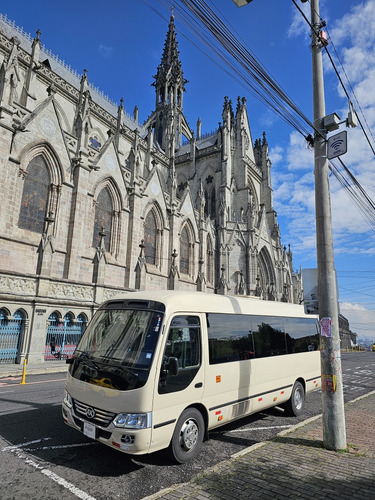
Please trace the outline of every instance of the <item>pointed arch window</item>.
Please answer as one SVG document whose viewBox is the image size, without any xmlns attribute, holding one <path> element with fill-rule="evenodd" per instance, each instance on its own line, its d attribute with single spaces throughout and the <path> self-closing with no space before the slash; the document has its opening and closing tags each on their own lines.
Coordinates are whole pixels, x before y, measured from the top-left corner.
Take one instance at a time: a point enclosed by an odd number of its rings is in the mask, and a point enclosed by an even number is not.
<svg viewBox="0 0 375 500">
<path fill-rule="evenodd" d="M 216 216 L 216 202 L 215 189 L 213 188 L 211 192 L 211 208 L 210 212 L 211 218 L 215 218 Z"/>
<path fill-rule="evenodd" d="M 81 333 L 82 333 L 85 331 L 86 327 L 88 321 L 86 315 L 83 313 L 82 313 L 77 316 L 77 323 L 80 329 Z"/>
<path fill-rule="evenodd" d="M 207 190 L 204 191 L 205 203 L 204 211 L 206 218 L 209 214 L 209 196 Z"/>
<path fill-rule="evenodd" d="M 144 241 L 145 247 L 144 252 L 145 250 L 145 255 L 146 263 L 150 264 L 155 265 L 157 264 L 156 259 L 157 237 L 157 225 L 155 215 L 153 211 L 154 210 L 150 210 L 146 217 L 145 224 Z"/>
<path fill-rule="evenodd" d="M 207 239 L 206 260 L 206 277 L 208 282 L 212 284 L 214 283 L 214 268 L 213 251 L 212 242 L 210 237 L 208 235 Z"/>
<path fill-rule="evenodd" d="M 9 311 L 0 308 L 0 364 L 12 364 L 16 362 L 19 355 L 22 336 L 24 325 L 25 316 L 23 312 L 19 310 L 14 313 L 14 319 L 9 318 Z"/>
<path fill-rule="evenodd" d="M 189 234 L 187 229 L 185 225 L 181 233 L 180 242 L 180 272 L 189 275 L 190 273 L 190 247 Z"/>
<path fill-rule="evenodd" d="M 205 214 L 206 216 L 210 216 L 210 218 L 215 218 L 216 216 L 216 203 L 215 188 L 213 187 L 210 189 L 205 189 Z"/>
<path fill-rule="evenodd" d="M 24 182 L 18 225 L 20 229 L 25 229 L 42 234 L 44 226 L 44 219 L 46 215 L 50 184 L 50 176 L 46 161 L 41 154 L 32 159 L 27 168 L 27 175 Z"/>
<path fill-rule="evenodd" d="M 96 204 L 93 236 L 92 245 L 94 247 L 98 247 L 100 240 L 99 232 L 104 228 L 106 236 L 105 241 L 107 251 L 111 251 L 111 237 L 112 229 L 113 209 L 113 205 L 109 189 L 106 187 L 102 189 L 102 190 L 98 196 Z"/>
</svg>

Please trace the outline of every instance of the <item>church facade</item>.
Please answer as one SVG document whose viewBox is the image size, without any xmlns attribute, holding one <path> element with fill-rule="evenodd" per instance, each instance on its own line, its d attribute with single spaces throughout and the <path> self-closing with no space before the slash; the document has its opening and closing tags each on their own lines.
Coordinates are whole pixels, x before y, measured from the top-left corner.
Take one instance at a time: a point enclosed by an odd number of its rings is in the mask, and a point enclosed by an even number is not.
<svg viewBox="0 0 375 500">
<path fill-rule="evenodd" d="M 102 302 L 124 291 L 151 289 L 197 290 L 210 293 L 257 296 L 261 299 L 299 303 L 303 297 L 301 272 L 293 272 L 292 252 L 282 245 L 273 199 L 270 162 L 266 135 L 252 142 L 245 98 L 238 98 L 234 106 L 228 97 L 224 97 L 218 130 L 208 135 L 202 134 L 200 119 L 193 131 L 184 114 L 183 101 L 186 84 L 178 51 L 173 15 L 169 24 L 160 64 L 154 77 L 155 108 L 144 124 L 138 123 L 138 109 L 131 116 L 125 112 L 122 99 L 117 107 L 89 83 L 86 71 L 80 78 L 41 45 L 40 31 L 32 40 L 3 17 L 0 21 L 0 363 L 39 362 L 59 359 L 73 349 L 87 322 Z"/>
</svg>

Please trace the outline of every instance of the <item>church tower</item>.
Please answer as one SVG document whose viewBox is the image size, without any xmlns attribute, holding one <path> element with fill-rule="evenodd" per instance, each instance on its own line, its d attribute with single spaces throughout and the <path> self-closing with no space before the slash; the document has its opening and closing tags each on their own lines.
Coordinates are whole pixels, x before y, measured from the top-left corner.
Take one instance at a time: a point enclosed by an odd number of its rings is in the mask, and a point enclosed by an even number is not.
<svg viewBox="0 0 375 500">
<path fill-rule="evenodd" d="M 191 140 L 192 133 L 183 114 L 183 95 L 187 81 L 184 77 L 179 58 L 179 54 L 173 14 L 170 19 L 169 27 L 165 43 L 161 62 L 157 69 L 157 74 L 154 75 L 155 81 L 152 85 L 156 88 L 156 98 L 155 111 L 152 116 L 152 125 L 154 129 L 155 138 L 161 148 L 166 154 L 170 158 L 174 156 L 175 151 L 181 147 L 182 135 Z"/>
</svg>

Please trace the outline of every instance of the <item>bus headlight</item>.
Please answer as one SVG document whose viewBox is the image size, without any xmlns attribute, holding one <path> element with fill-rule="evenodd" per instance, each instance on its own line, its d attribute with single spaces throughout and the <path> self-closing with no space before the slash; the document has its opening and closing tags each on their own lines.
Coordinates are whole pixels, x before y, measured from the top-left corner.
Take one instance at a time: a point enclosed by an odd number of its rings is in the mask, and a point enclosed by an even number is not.
<svg viewBox="0 0 375 500">
<path fill-rule="evenodd" d="M 120 414 L 115 418 L 114 423 L 115 426 L 124 428 L 133 429 L 143 429 L 151 427 L 151 412 L 146 413 L 134 413 Z"/>
<path fill-rule="evenodd" d="M 73 404 L 72 398 L 71 398 L 70 394 L 66 391 L 64 391 L 64 395 L 63 402 L 69 409 L 72 408 Z"/>
</svg>

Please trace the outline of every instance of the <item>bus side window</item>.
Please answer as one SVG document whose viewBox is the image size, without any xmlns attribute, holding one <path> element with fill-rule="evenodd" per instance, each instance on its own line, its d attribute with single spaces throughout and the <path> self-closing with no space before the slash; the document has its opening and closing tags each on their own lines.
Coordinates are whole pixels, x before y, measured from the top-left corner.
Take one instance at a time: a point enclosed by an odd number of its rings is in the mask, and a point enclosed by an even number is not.
<svg viewBox="0 0 375 500">
<path fill-rule="evenodd" d="M 167 393 L 179 391 L 185 389 L 191 382 L 198 371 L 201 364 L 201 334 L 199 317 L 191 316 L 176 316 L 172 321 L 169 331 L 164 354 L 164 360 L 159 381 L 159 393 Z M 177 375 L 172 375 L 168 373 L 167 365 L 170 357 L 175 357 L 178 361 L 179 371 Z"/>
</svg>

